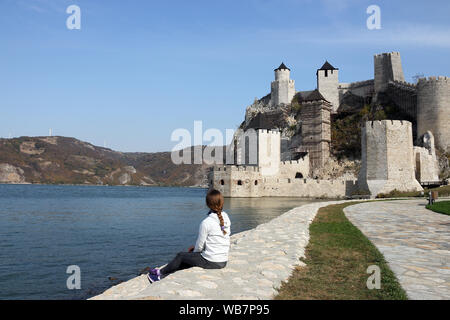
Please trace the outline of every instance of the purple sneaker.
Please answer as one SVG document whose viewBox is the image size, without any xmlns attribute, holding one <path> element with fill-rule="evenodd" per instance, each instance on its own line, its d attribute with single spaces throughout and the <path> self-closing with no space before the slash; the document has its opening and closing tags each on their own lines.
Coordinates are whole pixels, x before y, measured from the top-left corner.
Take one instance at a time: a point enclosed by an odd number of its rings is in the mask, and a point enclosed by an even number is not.
<svg viewBox="0 0 450 320">
<path fill-rule="evenodd" d="M 150 271 L 147 275 L 147 277 L 150 282 L 150 283 L 154 283 L 154 282 L 162 280 L 160 278 L 160 273 L 159 269 L 150 269 Z"/>
</svg>

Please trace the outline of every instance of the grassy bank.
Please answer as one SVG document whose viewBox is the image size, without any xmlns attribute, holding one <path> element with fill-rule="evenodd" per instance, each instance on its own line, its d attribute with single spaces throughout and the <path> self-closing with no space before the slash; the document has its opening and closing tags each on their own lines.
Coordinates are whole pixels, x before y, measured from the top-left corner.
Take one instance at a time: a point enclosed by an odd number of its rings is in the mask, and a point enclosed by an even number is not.
<svg viewBox="0 0 450 320">
<path fill-rule="evenodd" d="M 377 249 L 345 216 L 343 212 L 343 208 L 356 203 L 347 203 L 338 205 L 332 205 L 320 209 L 310 227 L 310 241 L 306 249 L 306 266 L 296 269 L 288 281 L 282 285 L 276 298 L 284 300 L 289 299 L 378 299 L 384 300 L 393 299 L 407 299 L 406 294 L 399 284 L 395 276 L 388 266 L 383 256 Z M 376 265 L 380 267 L 381 273 L 381 289 L 368 290 L 366 283 L 369 276 L 366 271 L 370 265 Z"/>
<path fill-rule="evenodd" d="M 431 191 L 437 191 L 440 197 L 446 197 L 450 196 L 450 186 L 443 186 L 436 188 L 426 189 L 422 192 L 418 191 L 408 192 L 401 192 L 397 190 L 394 190 L 389 193 L 385 194 L 379 194 L 378 193 L 377 198 L 388 198 L 409 197 L 428 197 L 428 193 Z"/>
<path fill-rule="evenodd" d="M 450 201 L 439 201 L 441 202 L 436 202 L 432 205 L 427 205 L 426 208 L 435 212 L 441 213 L 443 214 L 450 215 Z"/>
</svg>

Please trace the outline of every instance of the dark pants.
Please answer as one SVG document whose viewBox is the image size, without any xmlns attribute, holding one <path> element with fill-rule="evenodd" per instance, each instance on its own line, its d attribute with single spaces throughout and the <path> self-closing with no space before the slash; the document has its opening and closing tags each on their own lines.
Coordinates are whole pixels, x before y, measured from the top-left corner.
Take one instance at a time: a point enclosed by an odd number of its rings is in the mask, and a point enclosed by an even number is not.
<svg viewBox="0 0 450 320">
<path fill-rule="evenodd" d="M 170 263 L 160 270 L 161 274 L 163 277 L 169 274 L 179 270 L 186 269 L 192 267 L 200 267 L 206 269 L 220 269 L 226 267 L 226 262 L 213 262 L 209 261 L 202 257 L 202 255 L 198 252 L 180 252 Z"/>
</svg>

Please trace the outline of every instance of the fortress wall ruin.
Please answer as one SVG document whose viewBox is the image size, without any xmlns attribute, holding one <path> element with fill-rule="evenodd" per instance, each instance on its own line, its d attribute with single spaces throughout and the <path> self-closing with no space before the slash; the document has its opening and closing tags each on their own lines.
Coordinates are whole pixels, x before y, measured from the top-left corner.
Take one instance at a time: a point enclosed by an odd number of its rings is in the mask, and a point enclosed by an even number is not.
<svg viewBox="0 0 450 320">
<path fill-rule="evenodd" d="M 414 146 L 414 167 L 416 175 L 416 179 L 420 182 L 434 182 L 439 181 L 438 171 L 439 172 L 437 160 L 435 154 L 430 153 L 430 152 L 427 148 Z"/>
</svg>

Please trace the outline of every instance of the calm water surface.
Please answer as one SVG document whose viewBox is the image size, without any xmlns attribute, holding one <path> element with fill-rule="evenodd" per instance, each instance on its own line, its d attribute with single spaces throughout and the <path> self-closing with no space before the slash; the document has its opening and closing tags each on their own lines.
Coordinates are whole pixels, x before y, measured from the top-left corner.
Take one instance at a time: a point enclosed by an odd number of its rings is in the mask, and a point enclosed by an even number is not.
<svg viewBox="0 0 450 320">
<path fill-rule="evenodd" d="M 67 186 L 18 185 L 0 185 L 0 299 L 83 299 L 100 293 L 120 280 L 127 280 L 136 276 L 145 266 L 157 266 L 165 263 L 178 252 L 184 250 L 195 242 L 199 224 L 208 211 L 204 203 L 206 189 L 186 188 Z M 225 208 L 232 222 L 232 234 L 253 228 L 295 207 L 312 201 L 292 198 L 226 199 Z M 68 265 L 78 265 L 81 269 L 81 290 L 68 290 L 66 286 L 67 277 L 66 270 Z"/>
</svg>

